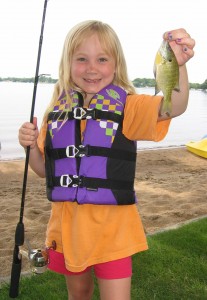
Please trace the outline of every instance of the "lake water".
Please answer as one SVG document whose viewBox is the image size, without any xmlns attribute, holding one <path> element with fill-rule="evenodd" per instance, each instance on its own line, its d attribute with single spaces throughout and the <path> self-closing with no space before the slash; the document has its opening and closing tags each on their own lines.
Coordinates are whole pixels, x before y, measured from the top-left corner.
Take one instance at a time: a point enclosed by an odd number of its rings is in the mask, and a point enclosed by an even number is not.
<svg viewBox="0 0 207 300">
<path fill-rule="evenodd" d="M 0 156 L 0 160 L 5 160 L 20 159 L 26 157 L 23 149 L 18 142 L 18 130 L 22 123 L 30 119 L 30 115 L 33 89 L 33 83 L 28 83 L 0 82 L 0 139 L 1 145 Z M 199 141 L 203 136 L 207 135 L 207 93 L 196 90 L 190 90 L 190 96 L 188 108 L 184 114 L 172 120 L 168 134 L 163 141 L 157 143 L 153 142 L 143 141 L 138 142 L 138 150 L 149 149 L 184 146 L 188 141 Z M 43 114 L 51 98 L 54 86 L 53 84 L 42 84 L 38 83 L 35 108 L 35 114 L 38 118 L 38 125 L 40 126 Z M 154 88 L 144 88 L 142 89 L 137 89 L 139 93 L 154 94 Z"/>
</svg>

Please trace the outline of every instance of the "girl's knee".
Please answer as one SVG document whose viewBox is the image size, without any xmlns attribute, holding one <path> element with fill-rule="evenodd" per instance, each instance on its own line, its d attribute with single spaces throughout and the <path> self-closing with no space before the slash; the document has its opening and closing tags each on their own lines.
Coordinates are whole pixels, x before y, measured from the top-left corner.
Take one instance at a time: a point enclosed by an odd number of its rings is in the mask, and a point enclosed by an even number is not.
<svg viewBox="0 0 207 300">
<path fill-rule="evenodd" d="M 91 286 L 85 286 L 79 287 L 81 286 L 77 287 L 79 288 L 73 289 L 68 290 L 68 296 L 69 300 L 91 300 L 93 295 L 93 289 L 94 291 L 93 285 L 89 285 Z"/>
<path fill-rule="evenodd" d="M 71 300 L 91 300 L 93 295 L 94 287 L 94 283 L 91 274 L 83 274 L 85 275 L 75 276 L 65 276 L 66 278 L 67 287 L 68 291 L 68 298 Z"/>
</svg>

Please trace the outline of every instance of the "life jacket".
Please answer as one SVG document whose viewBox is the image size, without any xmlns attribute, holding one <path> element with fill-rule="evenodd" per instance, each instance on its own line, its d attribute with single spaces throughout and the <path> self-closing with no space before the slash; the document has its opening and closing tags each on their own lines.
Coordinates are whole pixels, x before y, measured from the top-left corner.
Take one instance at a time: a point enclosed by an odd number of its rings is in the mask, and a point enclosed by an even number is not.
<svg viewBox="0 0 207 300">
<path fill-rule="evenodd" d="M 56 104 L 52 112 L 48 115 L 48 123 L 45 146 L 46 181 L 47 189 L 47 196 L 50 201 L 76 201 L 80 204 L 123 205 L 134 204 L 136 200 L 134 188 L 134 184 L 136 160 L 136 143 L 126 138 L 122 133 L 123 113 L 127 94 L 122 88 L 113 85 L 109 85 L 94 96 L 91 100 L 88 108 L 83 108 L 83 98 L 81 94 L 75 91 L 71 91 L 70 95 L 73 100 L 73 106 L 71 111 L 67 110 L 66 98 L 65 94 L 61 95 Z M 86 127 L 81 138 L 80 121 L 86 118 Z"/>
</svg>

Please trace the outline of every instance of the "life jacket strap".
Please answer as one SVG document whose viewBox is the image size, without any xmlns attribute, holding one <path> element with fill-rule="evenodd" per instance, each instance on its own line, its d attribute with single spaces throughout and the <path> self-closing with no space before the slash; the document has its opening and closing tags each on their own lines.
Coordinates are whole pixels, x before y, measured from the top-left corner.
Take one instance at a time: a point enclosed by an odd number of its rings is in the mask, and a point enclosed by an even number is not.
<svg viewBox="0 0 207 300">
<path fill-rule="evenodd" d="M 55 148 L 51 149 L 46 147 L 46 151 L 49 157 L 51 157 L 56 160 L 58 159 L 69 158 L 79 157 L 88 156 L 86 157 L 94 156 L 98 156 L 109 157 L 109 158 L 125 160 L 132 161 L 136 161 L 136 153 L 119 149 L 110 148 L 86 145 L 87 146 L 81 145 L 77 146 L 73 145 L 70 145 L 65 148 Z"/>
<path fill-rule="evenodd" d="M 94 109 L 85 108 L 81 107 L 76 107 L 71 111 L 65 112 L 67 111 L 62 112 L 58 111 L 59 112 L 50 112 L 48 115 L 48 120 L 46 121 L 57 120 L 71 120 L 78 119 L 76 120 L 92 119 L 94 120 L 101 119 L 113 121 L 120 124 L 123 122 L 123 116 L 113 112 L 99 110 L 94 108 Z"/>
<path fill-rule="evenodd" d="M 77 187 L 82 188 L 84 187 L 90 190 L 98 190 L 98 188 L 105 188 L 113 190 L 133 190 L 133 181 L 116 180 L 110 179 L 105 179 L 89 177 L 80 176 L 67 174 L 63 174 L 65 175 L 54 177 L 53 176 L 53 181 L 54 187 L 69 187 L 67 188 L 73 187 Z"/>
</svg>

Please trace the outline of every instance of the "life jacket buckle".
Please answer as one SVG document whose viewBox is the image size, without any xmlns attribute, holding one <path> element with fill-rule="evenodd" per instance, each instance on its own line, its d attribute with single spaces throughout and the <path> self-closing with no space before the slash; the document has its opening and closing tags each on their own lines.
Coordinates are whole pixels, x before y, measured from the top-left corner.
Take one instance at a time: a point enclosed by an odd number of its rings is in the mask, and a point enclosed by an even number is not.
<svg viewBox="0 0 207 300">
<path fill-rule="evenodd" d="M 73 111 L 73 116 L 74 118 L 79 120 L 84 119 L 84 117 L 86 114 L 86 110 L 84 108 L 80 107 L 75 107 Z"/>
<path fill-rule="evenodd" d="M 85 145 L 79 145 L 79 153 L 81 153 L 77 155 L 80 157 L 89 156 L 89 146 L 88 145 L 84 146 Z"/>
<path fill-rule="evenodd" d="M 74 146 L 76 145 L 70 145 L 66 147 L 66 156 L 70 158 L 72 158 L 76 157 L 77 153 L 78 155 L 79 149 Z"/>
<path fill-rule="evenodd" d="M 84 176 L 79 176 L 78 183 L 78 185 L 81 189 L 84 185 Z"/>
<path fill-rule="evenodd" d="M 79 176 L 75 175 L 73 175 L 74 181 L 76 183 L 73 183 L 72 187 L 78 187 L 79 183 Z"/>
<path fill-rule="evenodd" d="M 96 110 L 93 108 L 88 108 L 86 114 L 86 119 L 91 119 L 95 120 L 96 118 Z"/>
<path fill-rule="evenodd" d="M 69 186 L 72 182 L 72 180 L 68 174 L 65 174 L 61 176 L 60 179 L 60 186 L 65 187 L 69 187 Z"/>
<path fill-rule="evenodd" d="M 94 108 L 90 109 L 91 108 L 85 109 L 82 107 L 75 107 L 73 111 L 73 116 L 74 118 L 79 120 L 86 119 L 91 119 L 95 120 L 96 118 L 96 110 Z"/>
</svg>

